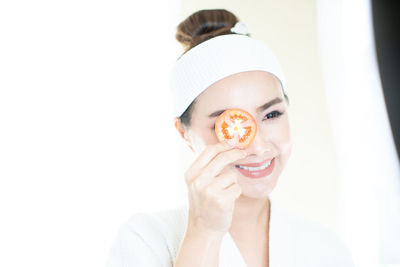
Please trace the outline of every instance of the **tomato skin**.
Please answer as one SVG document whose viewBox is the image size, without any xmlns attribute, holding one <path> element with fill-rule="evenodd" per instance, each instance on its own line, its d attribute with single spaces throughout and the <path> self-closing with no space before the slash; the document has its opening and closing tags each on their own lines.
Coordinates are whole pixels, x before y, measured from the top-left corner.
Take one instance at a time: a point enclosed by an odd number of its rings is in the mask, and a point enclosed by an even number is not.
<svg viewBox="0 0 400 267">
<path fill-rule="evenodd" d="M 244 149 L 248 147 L 254 139 L 256 135 L 258 127 L 256 121 L 252 115 L 248 112 L 242 109 L 228 109 L 221 114 L 217 119 L 215 125 L 215 132 L 219 141 L 227 143 L 236 148 Z"/>
</svg>

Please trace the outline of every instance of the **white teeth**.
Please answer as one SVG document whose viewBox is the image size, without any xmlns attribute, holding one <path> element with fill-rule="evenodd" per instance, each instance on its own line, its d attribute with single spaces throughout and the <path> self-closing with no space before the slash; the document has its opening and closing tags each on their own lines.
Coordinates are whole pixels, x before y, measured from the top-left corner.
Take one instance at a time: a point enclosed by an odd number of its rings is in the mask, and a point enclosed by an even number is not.
<svg viewBox="0 0 400 267">
<path fill-rule="evenodd" d="M 266 168 L 270 165 L 272 160 L 269 161 L 263 165 L 262 165 L 258 167 L 250 167 L 238 165 L 236 166 L 242 169 L 248 170 L 251 171 L 256 171 L 261 170 Z"/>
</svg>

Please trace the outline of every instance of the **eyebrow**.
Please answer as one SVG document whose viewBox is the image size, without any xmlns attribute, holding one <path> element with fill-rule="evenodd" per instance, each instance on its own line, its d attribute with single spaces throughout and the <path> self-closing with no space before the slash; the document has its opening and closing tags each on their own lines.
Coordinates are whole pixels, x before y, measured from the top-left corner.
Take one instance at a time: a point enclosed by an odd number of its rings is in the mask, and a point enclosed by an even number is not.
<svg viewBox="0 0 400 267">
<path fill-rule="evenodd" d="M 274 105 L 282 102 L 283 101 L 282 98 L 278 97 L 264 104 L 256 109 L 257 112 L 260 113 L 265 110 Z M 211 118 L 216 117 L 223 113 L 226 109 L 222 109 L 224 110 L 219 110 L 212 113 L 207 117 Z"/>
</svg>

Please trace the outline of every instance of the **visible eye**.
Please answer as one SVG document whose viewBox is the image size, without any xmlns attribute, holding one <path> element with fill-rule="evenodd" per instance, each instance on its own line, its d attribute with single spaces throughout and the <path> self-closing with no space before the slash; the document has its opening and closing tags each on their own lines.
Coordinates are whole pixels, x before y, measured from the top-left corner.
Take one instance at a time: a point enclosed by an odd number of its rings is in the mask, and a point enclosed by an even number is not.
<svg viewBox="0 0 400 267">
<path fill-rule="evenodd" d="M 278 110 L 274 111 L 270 113 L 269 113 L 263 118 L 272 119 L 277 118 L 282 115 L 283 115 L 283 112 L 277 111 Z"/>
</svg>

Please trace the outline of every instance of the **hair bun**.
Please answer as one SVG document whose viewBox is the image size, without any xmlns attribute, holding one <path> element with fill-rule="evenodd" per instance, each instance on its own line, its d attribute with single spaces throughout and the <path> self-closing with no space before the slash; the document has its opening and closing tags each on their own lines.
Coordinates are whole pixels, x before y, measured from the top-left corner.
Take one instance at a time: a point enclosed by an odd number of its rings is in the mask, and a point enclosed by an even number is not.
<svg viewBox="0 0 400 267">
<path fill-rule="evenodd" d="M 233 34 L 230 30 L 239 20 L 233 13 L 224 9 L 204 9 L 196 12 L 192 14 L 183 21 L 177 26 L 176 39 L 180 42 L 184 49 L 184 53 L 202 42 L 203 42 L 214 37 L 226 34 Z"/>
</svg>

